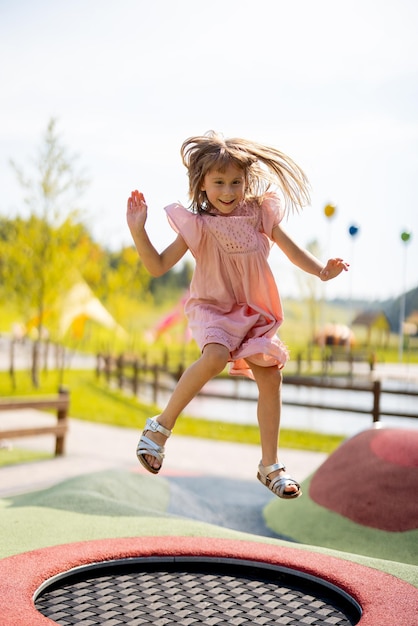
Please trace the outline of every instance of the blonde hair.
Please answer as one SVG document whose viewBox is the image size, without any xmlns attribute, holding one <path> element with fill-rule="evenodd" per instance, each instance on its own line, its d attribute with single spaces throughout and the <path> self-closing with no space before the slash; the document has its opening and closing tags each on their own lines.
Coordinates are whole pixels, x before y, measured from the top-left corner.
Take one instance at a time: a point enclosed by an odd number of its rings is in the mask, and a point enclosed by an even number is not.
<svg viewBox="0 0 418 626">
<path fill-rule="evenodd" d="M 239 138 L 227 139 L 214 131 L 209 131 L 205 135 L 191 137 L 184 141 L 181 148 L 181 155 L 183 163 L 188 170 L 191 207 L 195 212 L 201 212 L 207 210 L 207 200 L 205 192 L 201 190 L 205 175 L 211 170 L 223 171 L 231 164 L 244 172 L 246 183 L 246 196 L 261 201 L 264 195 L 272 185 L 278 186 L 283 192 L 286 211 L 298 210 L 305 205 L 310 203 L 309 182 L 303 170 L 288 156 L 274 148 Z"/>
</svg>

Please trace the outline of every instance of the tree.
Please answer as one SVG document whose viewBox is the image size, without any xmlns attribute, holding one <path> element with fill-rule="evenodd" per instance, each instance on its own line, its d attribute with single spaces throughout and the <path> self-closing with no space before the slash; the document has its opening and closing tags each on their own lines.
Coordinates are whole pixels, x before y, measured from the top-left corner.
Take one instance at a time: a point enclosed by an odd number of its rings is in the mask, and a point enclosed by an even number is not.
<svg viewBox="0 0 418 626">
<path fill-rule="evenodd" d="M 93 284 L 86 273 L 84 274 L 87 281 L 104 303 L 109 304 L 110 300 L 121 296 L 128 297 L 134 300 L 149 298 L 149 286 L 151 278 L 140 259 L 136 250 L 133 246 L 124 247 L 119 251 L 101 251 L 102 261 L 102 270 Z"/>
<path fill-rule="evenodd" d="M 74 204 L 87 185 L 87 180 L 74 168 L 75 157 L 69 155 L 56 131 L 56 120 L 51 118 L 36 157 L 32 164 L 34 171 L 32 177 L 26 175 L 21 167 L 11 160 L 11 165 L 25 194 L 24 200 L 29 209 L 29 218 L 15 220 L 12 235 L 5 244 L 8 255 L 7 284 L 18 300 L 21 309 L 26 312 L 33 311 L 33 325 L 36 330 L 36 339 L 34 343 L 32 370 L 32 381 L 35 386 L 39 386 L 39 350 L 46 317 L 52 310 L 52 305 L 60 293 L 67 288 L 74 257 L 69 248 L 71 230 L 77 214 Z"/>
</svg>

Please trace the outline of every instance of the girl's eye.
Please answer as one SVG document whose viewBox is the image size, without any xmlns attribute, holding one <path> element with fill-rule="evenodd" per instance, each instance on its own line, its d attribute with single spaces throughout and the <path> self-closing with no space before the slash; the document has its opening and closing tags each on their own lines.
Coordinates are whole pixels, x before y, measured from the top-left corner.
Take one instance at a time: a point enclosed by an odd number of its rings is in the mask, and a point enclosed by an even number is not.
<svg viewBox="0 0 418 626">
<path fill-rule="evenodd" d="M 212 182 L 214 185 L 218 185 L 218 186 L 226 184 L 221 180 L 216 180 Z M 234 185 L 241 185 L 242 183 L 243 182 L 239 179 L 232 181 L 233 186 Z"/>
</svg>

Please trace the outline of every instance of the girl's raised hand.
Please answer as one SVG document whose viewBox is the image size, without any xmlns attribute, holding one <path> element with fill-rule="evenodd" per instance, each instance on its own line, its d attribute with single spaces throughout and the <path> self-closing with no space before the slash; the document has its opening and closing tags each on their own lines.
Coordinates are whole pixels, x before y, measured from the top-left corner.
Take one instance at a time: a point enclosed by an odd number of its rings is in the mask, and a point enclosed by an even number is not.
<svg viewBox="0 0 418 626">
<path fill-rule="evenodd" d="M 142 193 L 135 189 L 131 194 L 127 202 L 127 220 L 130 230 L 134 232 L 141 228 L 143 228 L 145 224 L 147 216 L 147 205 L 144 197 Z"/>
<path fill-rule="evenodd" d="M 345 262 L 340 258 L 333 258 L 329 259 L 326 265 L 319 274 L 319 276 L 322 281 L 326 281 L 336 277 L 343 271 L 347 271 L 349 267 L 349 264 Z"/>
</svg>

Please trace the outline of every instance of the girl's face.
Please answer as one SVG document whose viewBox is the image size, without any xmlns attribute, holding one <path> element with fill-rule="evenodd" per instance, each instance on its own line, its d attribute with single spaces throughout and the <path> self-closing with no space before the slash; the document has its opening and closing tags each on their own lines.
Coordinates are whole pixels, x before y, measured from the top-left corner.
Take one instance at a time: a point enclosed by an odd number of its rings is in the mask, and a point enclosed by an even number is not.
<svg viewBox="0 0 418 626">
<path fill-rule="evenodd" d="M 244 198 L 245 192 L 245 177 L 244 170 L 238 168 L 234 165 L 230 164 L 222 172 L 214 169 L 207 172 L 204 178 L 201 190 L 206 192 L 207 199 L 211 205 L 222 213 L 226 214 L 230 214 Z"/>
</svg>

